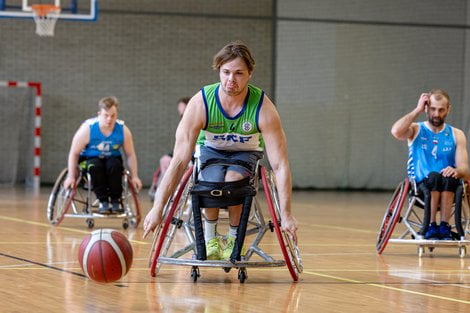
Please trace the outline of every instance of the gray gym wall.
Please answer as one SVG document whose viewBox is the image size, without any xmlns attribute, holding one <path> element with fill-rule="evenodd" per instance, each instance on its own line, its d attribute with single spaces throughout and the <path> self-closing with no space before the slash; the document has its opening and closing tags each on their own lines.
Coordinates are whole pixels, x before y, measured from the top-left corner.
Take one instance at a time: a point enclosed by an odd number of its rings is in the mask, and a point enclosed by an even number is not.
<svg viewBox="0 0 470 313">
<path fill-rule="evenodd" d="M 421 92 L 436 88 L 444 88 L 451 95 L 452 110 L 447 121 L 467 132 L 469 126 L 468 93 L 468 56 L 466 47 L 468 40 L 468 1 L 444 1 L 436 0 L 412 1 L 400 0 L 396 1 L 378 0 L 362 1 L 330 0 L 279 0 L 276 60 L 276 99 L 286 127 L 295 186 L 304 187 L 311 186 L 321 188 L 394 188 L 406 175 L 407 148 L 405 142 L 398 142 L 390 134 L 390 129 L 394 121 L 414 108 Z"/>
<path fill-rule="evenodd" d="M 263 88 L 276 102 L 287 134 L 294 185 L 301 188 L 348 188 L 385 189 L 392 188 L 405 176 L 406 144 L 393 139 L 389 129 L 396 119 L 413 109 L 421 92 L 437 87 L 449 90 L 452 102 L 452 112 L 448 121 L 467 132 L 470 126 L 469 110 L 464 104 L 470 100 L 466 87 L 469 80 L 470 67 L 468 54 L 468 0 L 436 0 L 396 1 L 374 0 L 355 1 L 339 0 L 246 0 L 234 1 L 218 0 L 144 1 L 100 0 L 99 20 L 95 23 L 58 21 L 54 38 L 41 38 L 35 34 L 33 20 L 0 19 L 0 80 L 39 81 L 43 84 L 42 183 L 52 183 L 65 164 L 72 136 L 83 120 L 96 114 L 96 103 L 102 96 L 115 95 L 121 100 L 120 116 L 132 130 L 139 162 L 139 173 L 145 184 L 149 185 L 160 156 L 172 149 L 174 133 L 178 120 L 175 104 L 178 97 L 195 94 L 202 85 L 216 81 L 219 77 L 210 67 L 213 54 L 229 41 L 240 38 L 249 45 L 257 61 L 253 83 Z M 0 88 L 0 105 L 5 106 L 9 98 L 6 89 Z"/>
</svg>

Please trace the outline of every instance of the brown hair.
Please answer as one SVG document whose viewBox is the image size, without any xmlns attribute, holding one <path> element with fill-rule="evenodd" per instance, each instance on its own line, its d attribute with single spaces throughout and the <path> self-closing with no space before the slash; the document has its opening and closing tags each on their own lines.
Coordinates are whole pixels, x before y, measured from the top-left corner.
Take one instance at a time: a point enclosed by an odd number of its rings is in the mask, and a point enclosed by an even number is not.
<svg viewBox="0 0 470 313">
<path fill-rule="evenodd" d="M 226 45 L 214 56 L 213 61 L 212 68 L 215 70 L 219 70 L 222 65 L 239 57 L 244 60 L 247 66 L 250 73 L 254 70 L 255 62 L 248 47 L 244 43 L 240 41 L 235 41 Z"/>
<path fill-rule="evenodd" d="M 117 98 L 113 96 L 108 96 L 110 97 L 105 97 L 99 100 L 98 104 L 98 108 L 107 110 L 114 106 L 118 109 L 119 103 L 118 99 Z"/>
<path fill-rule="evenodd" d="M 189 102 L 191 98 L 192 97 L 183 97 L 179 99 L 178 99 L 177 103 L 176 101 L 177 104 L 181 102 L 185 103 L 187 105 Z"/>
<path fill-rule="evenodd" d="M 447 92 L 441 89 L 434 89 L 429 92 L 429 97 L 434 96 L 435 99 L 439 101 L 440 100 L 443 98 L 446 98 L 448 106 L 450 105 L 450 98 Z"/>
</svg>

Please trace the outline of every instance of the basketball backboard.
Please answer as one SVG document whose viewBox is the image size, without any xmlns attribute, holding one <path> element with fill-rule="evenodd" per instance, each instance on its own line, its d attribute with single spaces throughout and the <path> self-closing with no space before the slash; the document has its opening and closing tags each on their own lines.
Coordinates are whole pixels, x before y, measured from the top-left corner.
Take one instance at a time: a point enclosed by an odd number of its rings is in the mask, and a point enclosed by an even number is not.
<svg viewBox="0 0 470 313">
<path fill-rule="evenodd" d="M 0 0 L 0 18 L 33 18 L 32 5 L 39 4 L 49 4 L 57 6 L 61 8 L 58 18 L 66 20 L 91 21 L 96 21 L 98 9 L 97 4 L 97 0 Z"/>
</svg>

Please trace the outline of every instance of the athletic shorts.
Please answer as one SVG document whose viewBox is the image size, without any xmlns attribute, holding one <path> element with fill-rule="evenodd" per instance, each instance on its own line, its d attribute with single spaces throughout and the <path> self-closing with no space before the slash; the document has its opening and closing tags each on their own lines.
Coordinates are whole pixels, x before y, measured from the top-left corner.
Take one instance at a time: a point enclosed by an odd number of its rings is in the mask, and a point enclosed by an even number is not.
<svg viewBox="0 0 470 313">
<path fill-rule="evenodd" d="M 436 172 L 432 172 L 428 174 L 428 176 L 419 184 L 424 184 L 431 192 L 434 191 L 442 192 L 444 191 L 455 192 L 459 184 L 459 179 L 458 179 L 451 177 L 446 177 L 442 176 L 442 174 Z"/>
<path fill-rule="evenodd" d="M 209 147 L 197 145 L 196 150 L 196 157 L 198 160 L 197 164 L 200 169 L 202 164 L 206 163 L 209 159 L 220 159 L 227 160 L 227 162 L 234 161 L 241 161 L 246 163 L 251 168 L 247 168 L 242 165 L 212 165 L 205 167 L 202 171 L 200 170 L 198 179 L 203 181 L 216 182 L 224 182 L 227 171 L 234 171 L 241 174 L 244 177 L 252 176 L 255 172 L 257 161 L 263 157 L 263 152 L 257 151 L 229 151 L 217 150 Z"/>
</svg>

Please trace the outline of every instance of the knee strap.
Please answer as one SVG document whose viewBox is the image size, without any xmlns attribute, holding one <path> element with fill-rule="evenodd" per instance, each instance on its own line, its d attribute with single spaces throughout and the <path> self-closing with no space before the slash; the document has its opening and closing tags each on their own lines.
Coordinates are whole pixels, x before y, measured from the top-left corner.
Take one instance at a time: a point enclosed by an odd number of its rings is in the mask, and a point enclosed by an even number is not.
<svg viewBox="0 0 470 313">
<path fill-rule="evenodd" d="M 424 200 L 424 211 L 423 224 L 421 230 L 418 232 L 422 235 L 424 235 L 428 229 L 430 222 L 431 201 L 431 193 L 429 189 L 423 184 L 419 185 L 419 190 L 422 192 Z"/>
<path fill-rule="evenodd" d="M 210 208 L 231 206 L 236 205 L 243 204 L 242 214 L 240 218 L 240 223 L 237 230 L 237 236 L 234 249 L 231 257 L 231 261 L 240 260 L 240 255 L 245 235 L 253 196 L 256 194 L 255 188 L 249 184 L 250 180 L 248 177 L 241 180 L 233 182 L 210 182 L 200 181 L 191 188 L 192 206 L 195 230 L 196 248 L 196 258 L 199 260 L 206 260 L 207 258 L 202 220 L 201 207 L 206 207 Z"/>
<path fill-rule="evenodd" d="M 252 202 L 253 196 L 246 196 L 243 204 L 242 213 L 240 218 L 240 222 L 237 231 L 237 235 L 234 248 L 230 257 L 230 262 L 234 263 L 241 260 L 241 252 L 243 245 L 245 239 L 247 226 Z"/>
<path fill-rule="evenodd" d="M 462 184 L 459 184 L 456 190 L 454 202 L 455 202 L 455 213 L 454 211 L 455 223 L 456 229 L 460 237 L 464 237 L 464 231 L 461 224 L 461 211 L 463 192 L 463 188 Z"/>
<path fill-rule="evenodd" d="M 194 223 L 195 230 L 196 250 L 196 260 L 206 260 L 207 256 L 205 244 L 204 232 L 202 224 L 202 217 L 200 205 L 199 201 L 199 197 L 196 195 L 192 195 L 192 207 Z"/>
</svg>

